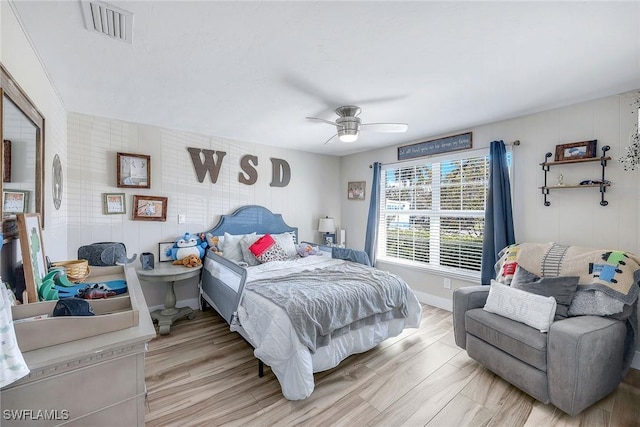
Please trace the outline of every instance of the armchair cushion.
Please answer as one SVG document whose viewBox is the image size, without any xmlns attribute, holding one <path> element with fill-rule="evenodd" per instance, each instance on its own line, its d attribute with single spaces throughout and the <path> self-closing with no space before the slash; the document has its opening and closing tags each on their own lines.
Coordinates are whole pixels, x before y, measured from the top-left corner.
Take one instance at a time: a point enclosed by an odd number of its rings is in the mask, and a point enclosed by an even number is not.
<svg viewBox="0 0 640 427">
<path fill-rule="evenodd" d="M 524 362 L 542 371 L 547 371 L 547 334 L 541 332 L 524 324 L 498 315 L 492 314 L 482 309 L 474 309 L 466 312 L 465 320 L 467 333 L 480 339 Z"/>
</svg>

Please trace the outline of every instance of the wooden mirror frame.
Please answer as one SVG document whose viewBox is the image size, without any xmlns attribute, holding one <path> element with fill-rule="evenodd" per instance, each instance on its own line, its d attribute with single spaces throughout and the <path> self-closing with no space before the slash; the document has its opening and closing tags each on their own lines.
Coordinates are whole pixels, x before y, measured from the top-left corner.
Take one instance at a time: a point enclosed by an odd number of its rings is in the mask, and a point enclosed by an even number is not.
<svg viewBox="0 0 640 427">
<path fill-rule="evenodd" d="M 35 175 L 35 213 L 40 214 L 41 226 L 44 230 L 45 221 L 44 208 L 44 174 L 43 170 L 44 162 L 44 137 L 45 121 L 44 117 L 31 100 L 21 88 L 0 62 L 0 103 L 0 140 L 4 140 L 3 135 L 4 99 L 5 95 L 24 115 L 34 126 L 36 130 L 35 152 L 36 156 Z M 0 154 L 0 167 L 4 164 Z M 2 217 L 2 207 L 0 205 L 0 217 Z M 2 189 L 2 184 L 0 181 L 0 194 Z"/>
</svg>

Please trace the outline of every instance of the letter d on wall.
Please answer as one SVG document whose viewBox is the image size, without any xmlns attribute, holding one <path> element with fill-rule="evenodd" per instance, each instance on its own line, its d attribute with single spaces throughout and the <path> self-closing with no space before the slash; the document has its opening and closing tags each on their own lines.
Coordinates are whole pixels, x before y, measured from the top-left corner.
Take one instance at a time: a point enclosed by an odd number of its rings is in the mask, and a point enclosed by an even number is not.
<svg viewBox="0 0 640 427">
<path fill-rule="evenodd" d="M 271 158 L 272 166 L 272 180 L 269 186 L 276 187 L 285 187 L 290 183 L 291 173 L 289 163 L 282 159 Z"/>
</svg>

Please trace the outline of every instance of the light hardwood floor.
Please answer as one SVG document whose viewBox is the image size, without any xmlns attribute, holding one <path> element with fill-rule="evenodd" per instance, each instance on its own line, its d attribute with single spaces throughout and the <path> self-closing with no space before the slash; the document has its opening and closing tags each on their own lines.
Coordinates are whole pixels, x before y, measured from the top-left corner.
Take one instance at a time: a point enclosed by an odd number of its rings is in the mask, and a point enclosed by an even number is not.
<svg viewBox="0 0 640 427">
<path fill-rule="evenodd" d="M 616 391 L 573 419 L 551 405 L 541 404 L 476 363 L 454 344 L 451 313 L 424 305 L 420 328 L 405 331 L 401 336 L 387 340 L 369 352 L 349 357 L 336 368 L 315 375 L 315 392 L 304 401 L 289 401 L 283 398 L 278 381 L 267 367 L 263 379 L 257 376 L 257 360 L 253 357 L 251 348 L 238 334 L 231 332 L 225 322 L 213 311 L 197 312 L 194 321 L 182 320 L 172 327 L 170 336 L 159 336 L 150 342 L 146 360 L 146 383 L 148 392 L 146 426 L 214 426 L 219 425 L 276 426 L 291 425 L 320 426 L 634 426 L 640 426 L 640 375 L 634 369 Z"/>
</svg>

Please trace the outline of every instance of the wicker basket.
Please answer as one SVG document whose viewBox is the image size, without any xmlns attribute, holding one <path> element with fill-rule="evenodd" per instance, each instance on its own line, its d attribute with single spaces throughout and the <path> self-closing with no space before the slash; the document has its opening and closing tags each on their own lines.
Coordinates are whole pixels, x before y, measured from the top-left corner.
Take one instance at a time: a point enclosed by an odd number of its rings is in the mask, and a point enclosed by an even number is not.
<svg viewBox="0 0 640 427">
<path fill-rule="evenodd" d="M 81 282 L 85 280 L 89 276 L 91 272 L 87 260 L 71 260 L 67 261 L 63 261 L 51 263 L 52 267 L 62 267 L 66 269 L 66 274 L 69 279 L 76 282 Z"/>
</svg>

